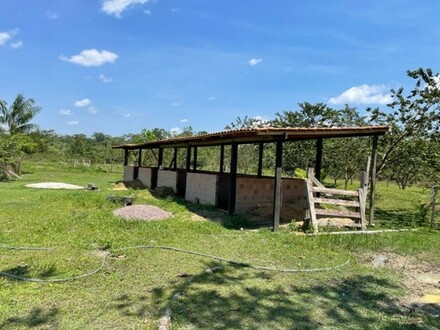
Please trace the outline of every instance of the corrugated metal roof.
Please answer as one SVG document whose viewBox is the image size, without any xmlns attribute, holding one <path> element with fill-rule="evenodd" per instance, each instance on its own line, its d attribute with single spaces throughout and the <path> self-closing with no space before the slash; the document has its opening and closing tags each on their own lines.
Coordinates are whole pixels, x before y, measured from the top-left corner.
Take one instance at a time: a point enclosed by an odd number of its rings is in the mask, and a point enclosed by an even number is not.
<svg viewBox="0 0 440 330">
<path fill-rule="evenodd" d="M 231 142 L 243 143 L 272 142 L 282 140 L 288 141 L 297 140 L 328 138 L 382 135 L 386 133 L 390 130 L 390 126 L 365 126 L 361 127 L 303 127 L 296 127 L 276 128 L 272 127 L 260 128 L 247 128 L 223 131 L 187 137 L 179 137 L 147 142 L 138 144 L 128 144 L 116 146 L 112 148 L 131 149 L 146 149 L 162 147 L 179 147 L 190 146 L 219 145 L 225 143 L 233 143 Z"/>
</svg>

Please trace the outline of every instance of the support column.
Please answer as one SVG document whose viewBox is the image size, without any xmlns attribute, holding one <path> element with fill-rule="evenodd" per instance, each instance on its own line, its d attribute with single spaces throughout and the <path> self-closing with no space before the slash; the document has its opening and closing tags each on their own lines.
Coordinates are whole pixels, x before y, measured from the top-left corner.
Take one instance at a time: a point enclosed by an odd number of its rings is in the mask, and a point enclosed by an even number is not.
<svg viewBox="0 0 440 330">
<path fill-rule="evenodd" d="M 158 168 L 161 169 L 159 168 L 163 167 L 163 148 L 159 148 L 158 161 Z"/>
<path fill-rule="evenodd" d="M 124 166 L 127 166 L 128 164 L 128 156 L 129 154 L 128 149 L 124 149 Z"/>
<path fill-rule="evenodd" d="M 194 148 L 194 157 L 193 162 L 194 162 L 193 166 L 193 170 L 196 171 L 197 169 L 197 154 L 198 148 L 196 145 Z"/>
<path fill-rule="evenodd" d="M 138 160 L 138 167 L 141 167 L 142 165 L 142 149 L 139 149 Z"/>
<path fill-rule="evenodd" d="M 220 160 L 219 173 L 223 173 L 224 171 L 224 147 L 225 147 L 223 143 L 220 147 Z"/>
<path fill-rule="evenodd" d="M 316 141 L 316 152 L 315 171 L 315 178 L 319 181 L 321 181 L 321 176 L 322 160 L 323 140 L 322 138 L 318 138 Z"/>
<path fill-rule="evenodd" d="M 374 222 L 375 204 L 375 200 L 376 178 L 376 174 L 377 168 L 376 170 L 377 160 L 377 153 L 378 137 L 376 134 L 372 139 L 372 151 L 371 160 L 370 181 L 370 185 L 369 208 L 369 225 L 372 225 Z"/>
<path fill-rule="evenodd" d="M 187 146 L 186 161 L 186 171 L 189 172 L 191 168 L 191 146 Z"/>
<path fill-rule="evenodd" d="M 259 150 L 258 165 L 257 176 L 260 177 L 262 176 L 263 157 L 264 144 L 265 143 L 261 142 L 259 144 Z"/>
<path fill-rule="evenodd" d="M 237 143 L 233 142 L 231 146 L 231 154 L 230 175 L 230 180 L 229 201 L 228 205 L 229 203 L 228 211 L 231 216 L 235 213 L 236 201 L 236 193 L 237 173 L 237 169 L 238 151 L 238 147 Z"/>
<path fill-rule="evenodd" d="M 274 190 L 273 218 L 273 231 L 277 231 L 279 227 L 280 220 L 280 216 L 282 201 L 282 191 L 281 186 L 282 180 L 281 176 L 282 172 L 282 161 L 283 141 L 276 141 L 276 156 Z"/>
<path fill-rule="evenodd" d="M 173 163 L 173 169 L 176 170 L 177 168 L 177 156 L 178 150 L 175 146 L 174 150 Z"/>
</svg>

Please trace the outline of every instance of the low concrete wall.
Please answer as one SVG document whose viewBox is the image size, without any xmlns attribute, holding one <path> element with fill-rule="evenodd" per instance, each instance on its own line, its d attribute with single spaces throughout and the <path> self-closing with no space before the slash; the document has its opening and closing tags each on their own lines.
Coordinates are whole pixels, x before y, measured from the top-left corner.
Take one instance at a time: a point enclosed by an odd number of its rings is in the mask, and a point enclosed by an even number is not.
<svg viewBox="0 0 440 330">
<path fill-rule="evenodd" d="M 163 187 L 161 186 L 170 187 L 175 191 L 173 192 L 177 192 L 177 171 L 159 170 L 158 172 L 157 187 Z"/>
<path fill-rule="evenodd" d="M 124 166 L 124 173 L 123 180 L 126 182 L 133 181 L 134 179 L 134 166 Z"/>
<path fill-rule="evenodd" d="M 202 204 L 216 205 L 217 197 L 217 185 L 218 175 L 216 174 L 196 173 L 188 172 L 186 179 L 186 188 L 185 199 L 191 202 L 198 202 Z"/>
<path fill-rule="evenodd" d="M 261 178 L 250 176 L 248 177 L 238 177 L 237 180 L 236 205 L 236 213 L 245 213 L 258 207 L 267 204 L 273 204 L 274 196 L 274 178 L 266 177 Z M 304 219 L 305 214 L 305 210 L 307 206 L 306 201 L 307 193 L 305 180 L 299 179 L 294 179 L 282 178 L 282 211 L 289 209 L 289 213 L 296 219 L 300 220 Z"/>
<path fill-rule="evenodd" d="M 152 180 L 152 168 L 148 167 L 140 167 L 139 170 L 138 174 L 138 178 L 146 187 L 151 188 Z"/>
</svg>

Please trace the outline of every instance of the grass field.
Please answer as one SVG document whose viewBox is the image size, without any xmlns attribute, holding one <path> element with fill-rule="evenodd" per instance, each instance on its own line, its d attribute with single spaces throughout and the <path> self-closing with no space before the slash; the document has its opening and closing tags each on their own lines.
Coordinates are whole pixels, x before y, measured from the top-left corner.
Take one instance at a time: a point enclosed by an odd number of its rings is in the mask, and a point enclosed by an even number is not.
<svg viewBox="0 0 440 330">
<path fill-rule="evenodd" d="M 412 269 L 429 270 L 437 273 L 440 265 L 440 231 L 424 229 L 415 232 L 389 233 L 385 234 L 305 237 L 292 226 L 285 226 L 276 234 L 267 229 L 239 230 L 246 225 L 246 218 L 231 217 L 210 207 L 194 206 L 173 198 L 157 199 L 145 190 L 113 191 L 114 183 L 121 179 L 122 173 L 109 173 L 103 169 L 66 167 L 59 164 L 27 164 L 22 179 L 8 183 L 0 183 L 0 244 L 13 246 L 46 247 L 52 250 L 15 250 L 0 248 L 0 271 L 22 276 L 46 279 L 65 278 L 89 272 L 98 267 L 105 252 L 110 254 L 104 267 L 98 274 L 78 280 L 59 283 L 31 283 L 0 276 L 0 329 L 157 329 L 159 320 L 169 309 L 174 329 L 440 329 L 440 318 L 404 307 L 401 302 L 410 294 L 417 295 L 417 287 L 409 288 L 407 268 L 373 267 L 370 258 L 381 253 L 411 261 Z M 392 185 L 381 184 L 378 189 L 378 205 L 377 216 L 379 227 L 416 226 L 421 219 L 417 205 L 429 197 L 429 191 L 414 187 L 403 191 Z M 173 213 L 173 217 L 165 221 L 125 221 L 112 216 L 112 211 L 122 206 L 106 201 L 109 194 L 134 196 L 136 204 L 155 205 Z M 245 263 L 287 269 L 325 268 L 350 263 L 330 271 L 295 273 L 268 271 L 176 251 L 156 249 L 120 249 L 139 245 L 168 246 L 213 255 Z M 41 190 L 25 188 L 25 184 L 50 181 L 83 185 L 91 182 L 99 187 L 100 191 Z M 416 261 L 425 267 L 414 267 Z"/>
</svg>

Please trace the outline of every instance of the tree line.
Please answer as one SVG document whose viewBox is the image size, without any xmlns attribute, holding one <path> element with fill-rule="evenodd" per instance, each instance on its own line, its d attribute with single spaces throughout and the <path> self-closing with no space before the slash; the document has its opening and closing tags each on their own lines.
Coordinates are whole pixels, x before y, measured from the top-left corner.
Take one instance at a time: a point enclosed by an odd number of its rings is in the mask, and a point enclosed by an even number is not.
<svg viewBox="0 0 440 330">
<path fill-rule="evenodd" d="M 440 85 L 439 74 L 429 69 L 420 68 L 406 73 L 414 81 L 414 87 L 408 91 L 403 88 L 391 89 L 392 101 L 386 109 L 376 108 L 368 108 L 362 113 L 356 108 L 346 105 L 339 110 L 322 103 L 313 104 L 308 102 L 300 103 L 296 110 L 288 110 L 276 113 L 273 119 L 265 121 L 260 119 L 246 117 L 237 119 L 224 127 L 227 129 L 236 129 L 262 127 L 355 127 L 371 125 L 387 125 L 391 127 L 390 133 L 379 139 L 379 156 L 377 168 L 378 179 L 389 180 L 398 184 L 401 189 L 416 183 L 432 185 L 439 181 L 440 158 Z M 52 130 L 41 130 L 30 122 L 41 110 L 32 99 L 27 99 L 20 93 L 9 108 L 5 101 L 0 101 L 0 164 L 19 163 L 24 159 L 63 161 L 103 164 L 107 163 L 122 164 L 124 154 L 119 150 L 111 149 L 116 145 L 165 139 L 173 137 L 188 136 L 207 133 L 203 131 L 196 132 L 191 127 L 187 127 L 177 134 L 161 128 L 144 129 L 139 133 L 114 137 L 97 131 L 89 137 L 83 134 L 61 135 Z M 322 177 L 336 181 L 342 179 L 346 186 L 366 167 L 367 158 L 371 150 L 371 140 L 367 138 L 350 138 L 348 139 L 325 139 L 323 147 L 323 160 Z M 314 166 L 315 158 L 315 141 L 286 142 L 283 154 L 283 169 L 286 175 L 301 176 L 307 167 Z M 239 150 L 238 169 L 242 173 L 257 173 L 258 145 L 242 145 Z M 218 151 L 216 147 L 202 147 L 198 153 L 198 169 L 218 170 Z M 266 144 L 264 152 L 263 166 L 265 174 L 273 174 L 274 145 Z M 149 152 L 144 155 L 143 164 L 152 166 L 157 165 L 156 154 Z M 178 157 L 178 166 L 184 168 L 185 160 L 184 150 Z M 172 150 L 167 150 L 164 156 L 164 164 L 172 160 Z"/>
</svg>

